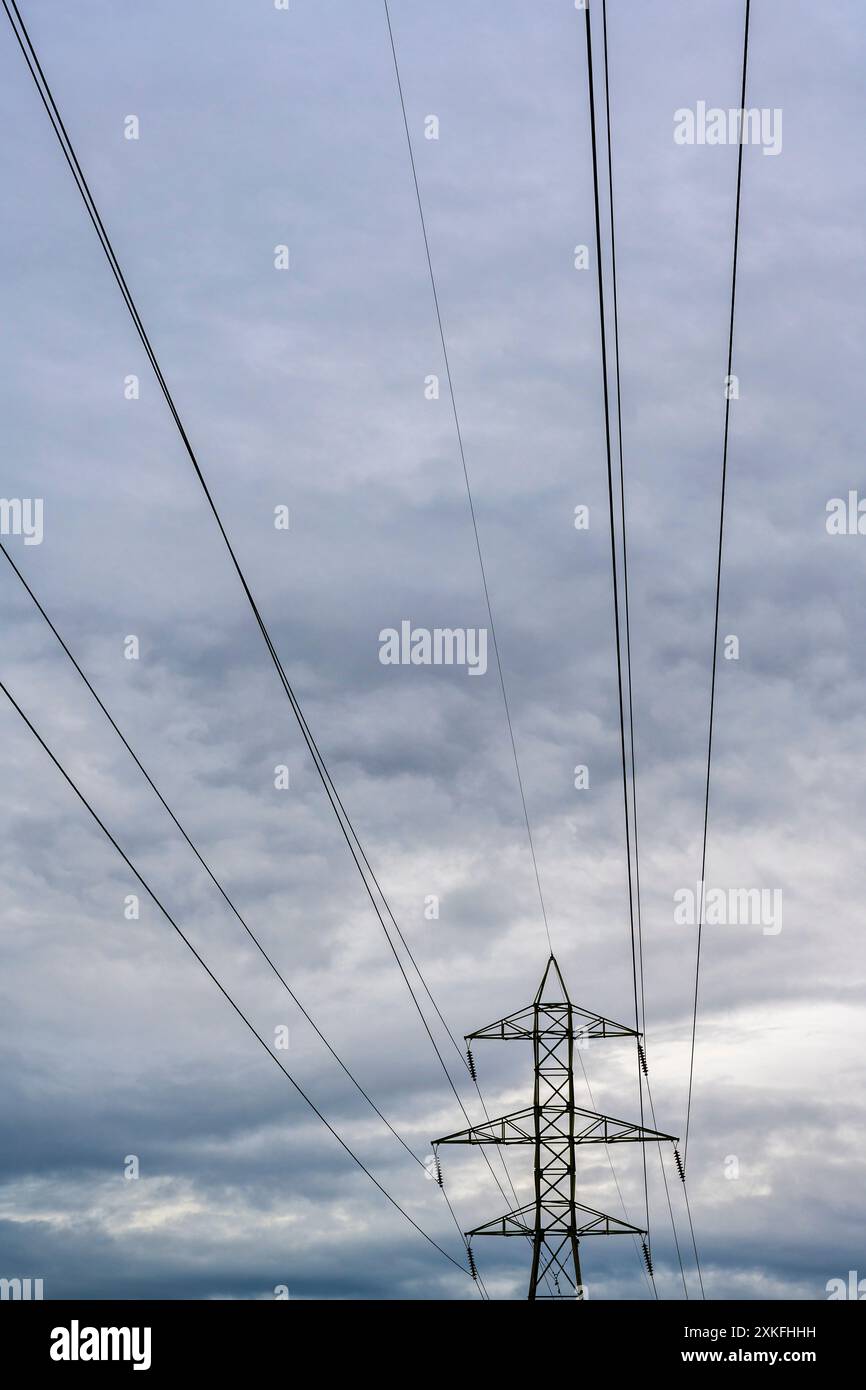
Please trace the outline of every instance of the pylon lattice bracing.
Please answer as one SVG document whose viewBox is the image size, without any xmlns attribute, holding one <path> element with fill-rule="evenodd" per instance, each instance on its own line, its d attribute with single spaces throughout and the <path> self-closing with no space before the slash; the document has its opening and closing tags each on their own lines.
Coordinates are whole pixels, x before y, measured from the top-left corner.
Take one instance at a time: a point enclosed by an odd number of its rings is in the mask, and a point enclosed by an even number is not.
<svg viewBox="0 0 866 1390">
<path fill-rule="evenodd" d="M 532 1263 L 528 1296 L 531 1301 L 544 1298 L 583 1298 L 579 1244 L 583 1237 L 594 1235 L 647 1235 L 645 1230 L 576 1201 L 576 1153 L 578 1144 L 663 1141 L 678 1142 L 674 1136 L 576 1106 L 574 1082 L 574 1047 L 583 1038 L 632 1038 L 641 1041 L 637 1030 L 572 1005 L 556 959 L 551 955 L 533 1003 L 467 1036 L 467 1040 L 532 1040 L 534 1063 L 534 1097 L 532 1106 L 437 1139 L 434 1144 L 471 1144 L 534 1145 L 535 1201 L 465 1233 L 468 1239 L 490 1235 L 529 1237 L 532 1244 Z M 545 1284 L 553 1293 L 541 1292 Z"/>
</svg>

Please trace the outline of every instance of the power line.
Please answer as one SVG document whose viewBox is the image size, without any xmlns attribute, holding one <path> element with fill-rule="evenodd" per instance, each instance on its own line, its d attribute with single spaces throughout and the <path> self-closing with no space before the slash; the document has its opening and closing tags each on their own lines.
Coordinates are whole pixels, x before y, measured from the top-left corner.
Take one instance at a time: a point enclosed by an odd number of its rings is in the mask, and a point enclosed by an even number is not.
<svg viewBox="0 0 866 1390">
<path fill-rule="evenodd" d="M 412 1159 L 426 1171 L 426 1165 L 391 1123 L 324 1034 L 255 934 L 150 775 L 18 567 L 1 540 L 0 551 L 90 694 L 183 838 L 198 860 L 228 906 L 287 994 L 311 1026 L 318 1037 L 363 1098 Z M 462 1229 L 443 1187 L 443 1195 L 462 1240 Z"/>
<path fill-rule="evenodd" d="M 371 880 L 431 1001 L 432 995 L 415 958 L 398 926 L 342 801 L 333 783 L 322 755 L 311 732 L 240 564 L 176 407 L 108 236 L 28 34 L 14 0 L 3 0 L 3 5 L 80 194 L 176 426 L 188 457 L 194 469 L 277 673 L 373 907 L 433 1047 L 456 1098 L 461 1100 L 391 937 L 381 909 L 371 886 Z M 10 11 L 10 3 L 20 27 L 20 34 Z"/>
<path fill-rule="evenodd" d="M 691 1039 L 687 1106 L 683 1158 L 684 1165 L 687 1157 L 693 1084 L 704 906 L 710 788 L 718 647 L 720 599 L 730 412 L 735 309 L 744 139 L 750 0 L 746 0 L 744 29 L 739 138 L 733 248 L 723 447 L 722 459 L 718 549 L 714 614 L 714 627 L 710 697 L 701 868 L 700 906 L 696 952 L 693 1016 Z"/>
<path fill-rule="evenodd" d="M 388 3 L 384 0 L 384 8 L 393 63 L 427 264 L 437 324 L 473 531 L 502 697 L 540 906 L 548 945 L 552 953 L 552 942 L 530 822 L 493 614 L 476 513 L 465 453 L 437 287 L 407 114 L 400 70 Z M 499 1156 L 515 1201 L 519 1201 L 504 1153 L 500 1151 Z M 476 1080 L 473 1076 L 486 1120 L 491 1119 Z"/>
<path fill-rule="evenodd" d="M 456 1267 L 471 1277 L 470 1271 L 457 1261 L 427 1233 L 387 1190 L 343 1139 L 283 1064 L 271 1050 L 267 1042 L 208 965 L 103 821 L 3 682 L 0 680 L 0 690 L 18 714 L 87 811 L 139 883 L 221 993 L 295 1090 L 353 1161 L 365 1174 L 394 1208 L 404 1217 L 425 1240 Z"/>
<path fill-rule="evenodd" d="M 634 834 L 635 909 L 636 913 L 642 1031 L 646 1036 L 646 1025 L 639 862 L 638 820 L 636 790 L 635 757 L 628 557 L 623 448 L 622 405 L 616 247 L 612 156 L 606 0 L 602 0 L 604 75 L 610 226 L 616 409 L 621 511 L 624 616 L 632 801 L 632 814 Z"/>
<path fill-rule="evenodd" d="M 705 1299 L 704 1288 L 700 1261 L 696 1241 L 686 1181 L 685 1176 L 683 1176 L 683 1190 L 695 1259 L 698 1276 L 700 1285 L 702 1298 Z"/>
<path fill-rule="evenodd" d="M 310 1024 L 320 1039 L 363 1097 L 415 1162 L 424 1168 L 424 1163 L 391 1124 L 341 1058 L 293 990 L 246 921 L 137 755 L 46 611 L 15 563 L 6 547 L 0 542 L 0 551 L 9 564 L 21 584 L 91 695 L 159 801 L 240 924 L 291 999 Z"/>
<path fill-rule="evenodd" d="M 308 726 L 230 541 L 149 340 L 78 161 L 14 0 L 10 0 L 29 49 L 29 54 L 13 23 L 7 0 L 2 1 L 63 151 L 137 331 L 216 522 L 279 678 L 292 708 L 307 746 L 378 917 L 405 979 L 405 971 L 394 947 L 360 860 L 367 861 L 342 802 L 336 792 L 321 754 Z M 401 934 L 401 939 L 418 971 L 417 965 Z M 380 896 L 384 897 L 376 879 L 371 874 Z M 407 978 L 407 985 L 415 998 Z"/>
<path fill-rule="evenodd" d="M 642 1026 L 645 1055 L 648 1061 L 648 1051 L 644 975 L 644 955 L 642 937 L 642 918 L 634 720 L 627 529 L 626 517 L 618 297 L 613 167 L 612 158 L 611 112 L 606 0 L 602 0 L 602 20 L 610 233 L 616 408 L 620 487 L 624 598 L 624 616 L 631 784 L 631 800 L 634 840 L 635 911 L 636 916 Z M 660 1142 L 657 1148 L 676 1253 L 686 1299 L 689 1295 Z M 689 1209 L 689 1219 L 702 1296 L 703 1288 L 698 1252 Z M 653 1123 L 657 1128 L 657 1123 L 647 1070 L 646 1085 Z M 644 1165 L 644 1185 L 647 1192 L 646 1147 L 642 1150 Z"/>
<path fill-rule="evenodd" d="M 383 0 L 396 81 L 429 277 L 448 388 L 478 558 L 483 590 L 487 609 L 516 774 L 543 920 L 548 942 L 552 949 L 551 936 L 532 833 L 497 637 L 476 512 L 466 458 L 440 303 L 410 130 L 395 39 L 391 22 L 388 0 Z M 619 1182 L 609 1151 L 605 1151 L 626 1219 L 627 1213 Z M 587 1090 L 593 1105 L 592 1092 L 582 1055 L 580 1061 Z M 658 1296 L 653 1278 L 650 1289 Z M 643 1270 L 643 1262 L 639 1253 L 638 1257 Z"/>
<path fill-rule="evenodd" d="M 502 697 L 541 911 L 548 944 L 552 952 L 552 941 L 533 838 L 511 714 L 495 625 L 476 512 L 466 457 L 437 285 L 407 113 L 399 62 L 390 14 L 388 0 L 383 0 L 390 45 L 417 206 L 443 359 L 480 571 Z M 607 1158 L 625 1216 L 628 1217 L 618 1178 L 610 1154 L 606 1148 Z M 592 1103 L 592 1092 L 582 1055 L 580 1061 L 585 1083 Z M 504 1154 L 500 1155 L 513 1194 L 517 1197 Z M 650 1274 L 651 1290 L 655 1291 L 655 1281 Z M 644 1262 L 638 1250 L 638 1258 L 643 1272 Z M 490 1118 L 485 1106 L 485 1118 Z"/>
<path fill-rule="evenodd" d="M 657 1144 L 660 1170 L 662 1175 L 677 1260 L 686 1300 L 689 1300 L 689 1294 L 685 1271 L 676 1225 L 662 1150 L 661 1143 Z M 657 1124 L 649 1077 L 647 1077 L 647 1094 L 654 1127 Z M 697 1248 L 695 1244 L 695 1255 L 697 1261 Z M 700 1278 L 700 1268 L 698 1264 L 699 1276 Z"/>
<path fill-rule="evenodd" d="M 388 2 L 383 0 L 398 91 L 433 298 L 438 329 L 468 502 L 503 703 L 508 727 L 516 775 L 542 916 L 549 948 L 552 954 L 553 947 L 530 822 L 498 642 L 496 632 L 475 507 L 466 459 L 449 358 L 415 161 Z"/>
<path fill-rule="evenodd" d="M 642 1030 L 646 1047 L 646 1025 L 639 864 L 635 761 L 635 749 L 631 655 L 628 559 L 623 447 L 621 376 L 613 177 L 606 0 L 602 0 L 604 83 L 610 229 L 616 408 L 621 512 L 624 615 L 632 803 L 634 839 L 635 909 L 637 929 L 637 955 L 640 986 L 640 1005 L 641 1021 L 637 1026 Z M 645 1145 L 642 1149 L 645 1196 L 648 1201 L 647 1154 Z M 637 1063 L 639 1086 L 641 1086 L 641 1060 L 638 1052 Z"/>
<path fill-rule="evenodd" d="M 516 775 L 539 900 L 548 945 L 552 953 L 552 942 L 530 822 L 493 614 L 476 513 L 469 475 L 435 276 L 408 120 L 399 65 L 388 2 L 384 0 L 384 8 L 399 98 L 429 275 L 435 312 L 465 485 L 499 681 L 509 734 Z M 500 1151 L 500 1159 L 515 1201 L 519 1201 L 504 1153 Z M 486 1120 L 491 1119 L 476 1082 Z"/>
<path fill-rule="evenodd" d="M 607 349 L 598 164 L 590 13 L 588 4 L 585 13 L 586 46 L 596 242 L 597 276 L 608 490 L 614 620 L 624 816 L 635 1023 L 635 1031 L 640 1034 L 641 1022 L 638 995 L 638 980 L 629 811 L 622 659 L 620 628 L 615 514 Z M 636 1044 L 636 1056 L 641 1126 L 644 1122 L 643 1080 L 639 1049 Z M 648 1185 L 644 1158 L 644 1181 L 647 1231 L 649 1227 Z"/>
<path fill-rule="evenodd" d="M 654 1298 L 658 1301 L 659 1297 L 654 1274 L 648 1271 L 636 1236 L 632 1236 L 632 1241 L 643 1276 Z M 617 1174 L 610 1153 L 609 1147 L 605 1145 L 605 1152 L 625 1220 L 631 1225 L 628 1211 Z M 596 1110 L 596 1104 L 581 1050 L 578 1048 L 578 1055 L 591 1109 Z M 661 1157 L 661 1149 L 659 1140 L 659 1152 Z M 652 1123 L 656 1125 L 655 1116 Z"/>
<path fill-rule="evenodd" d="M 459 1047 L 436 1003 L 417 962 L 407 945 L 340 798 L 295 696 L 278 655 L 257 606 L 235 554 L 199 465 L 188 439 L 162 373 L 106 233 L 16 5 L 15 0 L 10 1 L 35 64 L 35 68 L 16 28 L 9 9 L 9 5 L 3 0 L 5 9 L 26 61 L 36 84 L 39 93 L 60 142 L 65 157 L 78 187 L 149 360 L 162 390 L 204 492 L 294 713 L 295 713 L 301 731 L 332 805 L 339 823 L 359 871 L 372 904 L 388 940 L 392 952 L 408 987 L 420 1017 L 450 1084 L 465 1116 L 466 1112 L 458 1093 L 415 994 L 393 942 L 364 870 L 366 868 L 388 915 L 434 1009 L 463 1061 Z M 450 371 L 443 328 L 412 151 L 411 139 L 410 139 L 402 88 L 399 89 L 417 196 L 418 196 L 419 212 L 421 216 L 424 238 L 451 398 L 491 626 L 491 630 L 537 885 L 548 941 L 551 940 L 536 857 L 533 843 L 525 796 L 521 778 L 516 743 L 507 698 Z M 635 928 L 634 928 L 634 910 L 632 904 L 632 882 L 631 882 L 630 851 L 629 851 L 628 792 L 627 792 L 626 764 L 625 764 L 625 735 L 624 735 L 624 721 L 623 721 L 623 684 L 622 685 L 621 652 L 620 653 L 619 622 L 618 621 L 616 554 L 615 554 L 615 528 L 613 518 L 613 488 L 612 488 L 611 457 L 610 457 L 610 420 L 609 420 L 608 383 L 607 382 L 606 352 L 604 343 L 604 311 L 601 284 L 600 221 L 598 204 L 597 163 L 596 162 L 594 111 L 592 115 L 593 169 L 594 169 L 595 193 L 596 194 L 596 230 L 599 251 L 599 296 L 600 296 L 600 315 L 602 324 L 602 356 L 603 356 L 604 384 L 605 385 L 605 415 L 606 415 L 607 454 L 608 453 L 608 481 L 609 481 L 610 505 L 611 506 L 611 541 L 612 541 L 613 582 L 614 581 L 614 608 L 617 629 L 617 666 L 618 666 L 619 701 L 620 701 L 620 726 L 621 726 L 622 757 L 623 757 L 624 796 L 626 817 L 627 855 L 629 856 L 629 904 L 630 904 L 631 933 L 632 933 L 632 957 L 633 957 L 636 1025 L 640 1023 L 640 1015 L 638 1010 L 638 999 L 637 999 L 637 966 L 635 961 Z M 631 720 L 631 762 L 632 762 L 632 776 L 634 777 L 634 733 L 631 707 L 630 637 L 628 631 L 627 571 L 625 575 L 627 647 L 629 651 L 629 715 Z M 641 1001 L 643 1004 L 643 955 L 642 955 L 642 945 L 640 944 L 640 910 L 638 905 L 638 940 L 640 950 Z M 590 72 L 590 103 L 593 105 L 591 53 L 589 49 L 589 15 L 587 11 L 588 62 Z M 396 70 L 398 67 L 387 1 L 385 0 L 386 15 L 388 15 L 388 26 Z M 716 598 L 716 630 L 718 630 L 718 585 Z M 634 817 L 635 817 L 635 841 L 637 850 L 637 814 L 634 807 Z M 620 433 L 620 471 L 622 480 L 622 442 Z M 727 453 L 727 409 L 726 409 L 726 426 L 725 427 L 725 458 Z M 619 377 L 619 352 L 617 339 L 617 382 Z M 704 827 L 704 855 L 706 851 L 706 814 Z M 739 217 L 739 174 L 738 174 L 737 217 Z M 692 1037 L 692 1064 L 694 1059 L 694 1027 Z M 709 755 L 708 755 L 708 786 L 707 787 L 707 802 L 709 797 Z M 613 211 L 613 190 L 611 181 L 611 216 Z M 720 533 L 719 580 L 720 580 L 720 566 L 721 566 L 721 534 Z M 711 705 L 710 746 L 712 741 L 712 706 Z M 698 966 L 700 957 L 700 929 L 698 938 Z M 623 503 L 623 532 L 625 533 L 624 494 Z M 696 975 L 695 1013 L 697 1008 L 697 975 Z M 715 652 L 714 651 L 713 688 L 715 683 Z M 723 471 L 723 501 L 722 501 L 722 513 L 724 508 L 724 471 Z M 643 1097 L 641 1088 L 641 1115 L 643 1119 Z M 733 303 L 732 303 L 731 337 L 733 333 Z M 735 268 L 734 268 L 734 278 L 736 274 L 736 240 L 735 240 Z M 351 1074 L 341 1061 L 340 1064 L 351 1078 Z M 384 1117 L 375 1105 L 373 1107 L 384 1121 Z M 691 1101 L 691 1075 L 690 1076 L 689 1102 Z M 745 55 L 744 55 L 744 92 L 745 92 Z M 605 59 L 608 51 L 606 51 L 606 27 L 605 27 Z M 609 106 L 608 106 L 608 139 L 609 139 Z M 400 86 L 399 70 L 397 70 L 397 81 Z M 742 142 L 740 151 L 740 164 L 742 159 Z M 605 83 L 607 88 L 607 72 L 605 72 Z M 619 384 L 618 387 L 618 412 L 619 412 Z M 748 3 L 747 3 L 747 29 L 748 29 Z M 614 284 L 614 299 L 616 298 L 616 289 Z M 686 1131 L 686 1145 L 688 1136 L 688 1126 Z M 39 80 L 40 77 L 45 90 L 42 87 Z M 730 355 L 729 355 L 729 374 L 730 374 Z M 367 1098 L 365 1091 L 361 1093 Z M 299 1005 L 304 1013 L 307 1012 Z M 241 918 L 242 923 L 249 930 Z M 227 897 L 230 906 L 233 906 Z M 271 965 L 270 959 L 265 955 Z M 215 878 L 214 881 L 220 887 Z"/>
<path fill-rule="evenodd" d="M 391 936 L 370 883 L 370 879 L 419 979 L 464 1066 L 466 1061 L 432 994 L 424 976 L 399 927 L 333 781 L 306 720 L 234 550 L 145 329 L 54 98 L 15 0 L 2 0 L 5 11 L 73 178 L 180 436 L 183 446 L 196 474 L 303 737 L 391 951 L 443 1073 L 467 1121 L 469 1117 Z M 490 1163 L 488 1155 L 484 1157 L 503 1199 L 509 1200 Z"/>
</svg>

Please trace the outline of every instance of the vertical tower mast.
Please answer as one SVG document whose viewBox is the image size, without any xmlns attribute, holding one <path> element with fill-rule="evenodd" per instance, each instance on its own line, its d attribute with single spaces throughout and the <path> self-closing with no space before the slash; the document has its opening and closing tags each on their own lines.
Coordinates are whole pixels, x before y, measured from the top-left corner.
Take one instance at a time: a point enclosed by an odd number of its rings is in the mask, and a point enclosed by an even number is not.
<svg viewBox="0 0 866 1390">
<path fill-rule="evenodd" d="M 642 1229 L 577 1202 L 576 1152 L 578 1144 L 663 1141 L 677 1142 L 673 1136 L 575 1106 L 573 1062 L 575 1043 L 585 1038 L 640 1037 L 636 1030 L 572 1005 L 556 959 L 551 954 L 532 1004 L 466 1036 L 468 1042 L 478 1039 L 533 1041 L 534 1093 L 533 1106 L 438 1139 L 434 1144 L 474 1144 L 533 1145 L 535 1201 L 468 1232 L 466 1237 L 493 1235 L 529 1237 L 532 1243 L 532 1261 L 528 1298 L 583 1298 L 579 1246 L 583 1236 L 624 1234 L 646 1236 Z M 544 1284 L 554 1292 L 541 1291 Z"/>
</svg>

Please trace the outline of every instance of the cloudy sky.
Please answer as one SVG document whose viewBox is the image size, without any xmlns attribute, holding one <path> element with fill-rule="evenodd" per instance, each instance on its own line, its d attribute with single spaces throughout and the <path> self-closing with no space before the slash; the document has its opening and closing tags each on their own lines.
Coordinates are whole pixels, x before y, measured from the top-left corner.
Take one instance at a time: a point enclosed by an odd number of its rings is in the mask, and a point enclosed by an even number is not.
<svg viewBox="0 0 866 1390">
<path fill-rule="evenodd" d="M 496 673 L 379 663 L 384 627 L 483 627 L 487 619 L 381 0 L 234 3 L 22 0 L 21 9 L 204 471 L 303 708 L 414 956 L 457 1038 L 532 1000 L 547 951 Z M 865 485 L 862 462 L 864 17 L 857 0 L 753 0 L 748 104 L 783 111 L 781 154 L 745 149 L 721 632 L 739 637 L 739 660 L 719 662 L 707 880 L 713 887 L 781 890 L 783 925 L 705 928 L 688 1187 L 708 1297 L 823 1299 L 827 1280 L 864 1267 L 862 1170 L 864 711 L 864 537 L 827 535 L 826 502 Z M 6 439 L 0 494 L 45 499 L 43 544 L 2 540 L 199 849 L 318 1025 L 417 1155 L 463 1122 L 355 869 L 5 18 L 0 36 L 5 324 L 0 387 Z M 144 894 L 137 922 L 123 912 L 136 883 L 10 706 L 1 707 L 3 932 L 0 1094 L 0 1275 L 43 1277 L 47 1297 L 266 1298 L 284 1284 L 293 1298 L 477 1298 L 475 1286 L 405 1223 L 304 1106 Z M 574 246 L 594 239 L 583 17 L 570 0 L 392 0 L 392 18 L 485 562 L 554 946 L 576 1003 L 628 1022 L 632 1003 L 595 273 L 574 270 Z M 610 0 L 609 25 L 648 1045 L 659 1128 L 684 1133 L 696 930 L 674 921 L 674 895 L 699 877 L 737 149 L 674 144 L 676 109 L 739 104 L 742 0 Z M 374 1116 L 257 954 L 3 561 L 2 679 L 205 958 L 264 1036 L 289 1025 L 288 1068 L 383 1185 L 455 1259 L 463 1250 L 438 1189 Z M 638 1221 L 642 1199 L 638 1149 L 600 1150 L 580 1154 L 581 1200 Z M 464 1229 L 497 1217 L 504 1202 L 478 1152 L 444 1151 L 446 1187 Z M 650 1297 L 631 1241 L 585 1241 L 582 1256 L 591 1298 Z M 480 1043 L 475 1056 L 491 1115 L 529 1102 L 532 1060 L 523 1048 Z M 614 1041 L 584 1057 L 598 1108 L 637 1117 L 633 1053 Z M 683 1297 L 656 1152 L 650 1152 L 650 1216 L 660 1297 Z M 529 1265 L 522 1242 L 489 1240 L 475 1248 L 491 1296 L 523 1298 Z M 699 1293 L 679 1182 L 669 1176 L 690 1296 Z M 529 1153 L 509 1161 L 521 1201 L 531 1199 Z M 473 1121 L 482 1115 L 455 1057 L 453 1072 Z M 590 529 L 574 531 L 575 506 L 590 507 Z M 424 398 L 428 375 L 443 377 L 440 399 Z M 275 246 L 289 246 L 290 270 L 274 269 Z"/>
</svg>

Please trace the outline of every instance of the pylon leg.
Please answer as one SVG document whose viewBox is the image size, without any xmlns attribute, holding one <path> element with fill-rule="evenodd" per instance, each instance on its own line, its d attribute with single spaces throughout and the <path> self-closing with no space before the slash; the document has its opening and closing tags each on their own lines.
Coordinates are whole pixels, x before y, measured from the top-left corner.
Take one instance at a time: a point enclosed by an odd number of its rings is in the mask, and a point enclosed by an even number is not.
<svg viewBox="0 0 866 1390">
<path fill-rule="evenodd" d="M 528 1296 L 528 1301 L 535 1301 L 538 1282 L 541 1252 L 544 1242 L 544 1233 L 540 1230 L 536 1230 L 533 1240 L 533 1254 Z"/>
<path fill-rule="evenodd" d="M 579 1254 L 579 1240 L 573 1237 L 573 1258 L 575 1274 L 576 1290 L 576 1298 L 580 1301 L 584 1300 L 582 1277 Z"/>
</svg>

